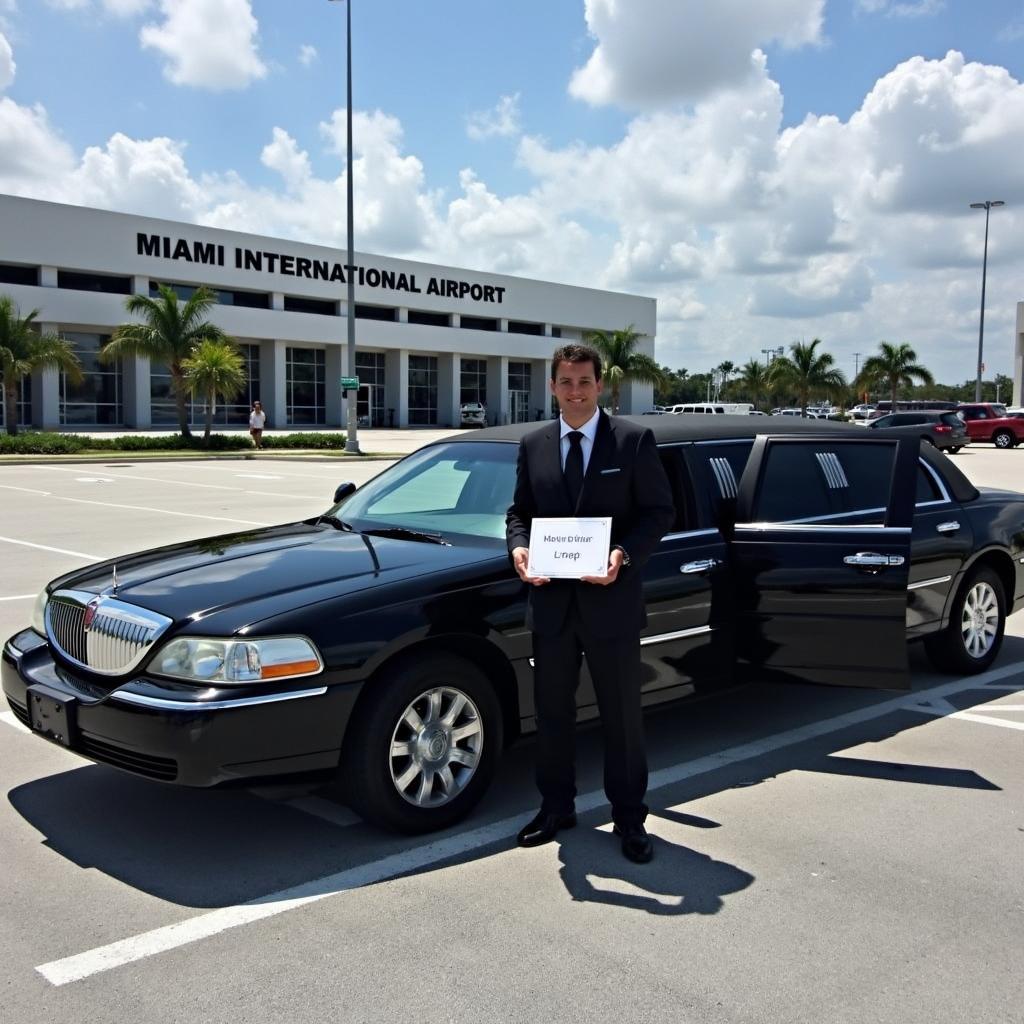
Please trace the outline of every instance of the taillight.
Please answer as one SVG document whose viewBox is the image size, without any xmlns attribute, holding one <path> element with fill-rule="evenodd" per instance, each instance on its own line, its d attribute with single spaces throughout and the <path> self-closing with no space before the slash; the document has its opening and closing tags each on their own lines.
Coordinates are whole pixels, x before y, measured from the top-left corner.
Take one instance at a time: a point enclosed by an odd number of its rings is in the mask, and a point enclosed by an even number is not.
<svg viewBox="0 0 1024 1024">
<path fill-rule="evenodd" d="M 935 425 L 934 429 L 936 433 L 946 434 L 952 432 L 952 428 L 948 425 L 943 424 Z"/>
</svg>

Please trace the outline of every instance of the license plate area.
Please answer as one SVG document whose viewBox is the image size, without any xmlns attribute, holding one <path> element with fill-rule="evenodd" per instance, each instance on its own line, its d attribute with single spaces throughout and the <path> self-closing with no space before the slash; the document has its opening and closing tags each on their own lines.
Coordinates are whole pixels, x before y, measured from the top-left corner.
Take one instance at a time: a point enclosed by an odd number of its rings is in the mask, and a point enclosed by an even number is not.
<svg viewBox="0 0 1024 1024">
<path fill-rule="evenodd" d="M 27 693 L 29 718 L 32 730 L 53 741 L 66 747 L 73 746 L 76 733 L 76 720 L 77 700 L 73 697 L 42 684 L 37 684 L 29 687 Z"/>
</svg>

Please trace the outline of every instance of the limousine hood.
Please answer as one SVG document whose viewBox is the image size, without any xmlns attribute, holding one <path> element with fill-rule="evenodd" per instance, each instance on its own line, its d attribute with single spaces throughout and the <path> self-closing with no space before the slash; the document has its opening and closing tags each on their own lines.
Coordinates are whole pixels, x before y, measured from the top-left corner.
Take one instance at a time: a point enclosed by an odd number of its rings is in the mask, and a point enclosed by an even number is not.
<svg viewBox="0 0 1024 1024">
<path fill-rule="evenodd" d="M 235 629 L 254 620 L 316 602 L 472 563 L 504 557 L 503 550 L 495 547 L 453 546 L 345 532 L 326 522 L 296 524 L 222 536 L 143 552 L 91 566 L 56 580 L 50 590 L 70 588 L 96 593 L 111 592 L 116 579 L 116 597 L 178 620 L 203 618 L 237 609 L 237 615 L 229 615 Z"/>
</svg>

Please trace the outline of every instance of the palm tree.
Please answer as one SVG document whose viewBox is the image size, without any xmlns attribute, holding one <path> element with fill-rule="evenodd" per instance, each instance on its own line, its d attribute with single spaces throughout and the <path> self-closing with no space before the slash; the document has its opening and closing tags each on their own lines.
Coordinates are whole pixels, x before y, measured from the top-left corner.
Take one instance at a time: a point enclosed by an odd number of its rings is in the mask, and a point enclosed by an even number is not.
<svg viewBox="0 0 1024 1024">
<path fill-rule="evenodd" d="M 608 381 L 611 389 L 611 405 L 613 414 L 618 412 L 620 388 L 623 382 L 634 381 L 653 384 L 657 387 L 664 386 L 667 382 L 663 371 L 652 358 L 635 350 L 640 336 L 631 325 L 625 329 L 611 332 L 595 331 L 588 334 L 585 340 L 597 350 L 602 359 L 602 378 Z"/>
<path fill-rule="evenodd" d="M 812 391 L 832 398 L 840 395 L 849 386 L 843 373 L 835 368 L 833 356 L 827 352 L 817 353 L 816 349 L 822 341 L 816 338 L 810 344 L 795 342 L 790 347 L 790 356 L 778 356 L 770 365 L 770 374 L 773 385 L 788 387 L 798 395 L 802 415 L 806 415 L 809 396 Z"/>
<path fill-rule="evenodd" d="M 181 361 L 185 382 L 192 395 L 198 394 L 206 401 L 206 413 L 204 443 L 209 446 L 216 399 L 231 400 L 241 392 L 247 380 L 243 357 L 234 343 L 224 340 L 219 341 L 206 339 L 199 342 L 190 356 Z"/>
<path fill-rule="evenodd" d="M 740 370 L 740 376 L 736 379 L 736 383 L 744 394 L 751 399 L 755 407 L 759 407 L 760 400 L 770 392 L 771 383 L 768 368 L 762 365 L 758 360 L 752 359 L 745 364 Z"/>
<path fill-rule="evenodd" d="M 0 296 L 0 384 L 3 390 L 5 405 L 5 427 L 8 435 L 15 436 L 18 430 L 17 401 L 21 381 L 37 369 L 54 368 L 64 371 L 73 382 L 77 383 L 82 379 L 81 364 L 70 343 L 55 333 L 42 333 L 33 325 L 39 312 L 36 308 L 23 318 L 10 296 Z"/>
<path fill-rule="evenodd" d="M 857 380 L 858 390 L 885 388 L 889 391 L 891 400 L 890 410 L 895 412 L 898 390 L 912 386 L 915 380 L 926 385 L 934 384 L 933 376 L 928 369 L 916 362 L 916 352 L 906 343 L 895 345 L 881 341 L 879 354 L 868 357 L 864 362 Z"/>
<path fill-rule="evenodd" d="M 191 437 L 185 400 L 189 389 L 185 380 L 183 362 L 202 341 L 228 341 L 228 337 L 220 327 L 204 319 L 204 315 L 218 302 L 214 292 L 204 286 L 197 288 L 192 296 L 182 305 L 173 289 L 160 284 L 158 299 L 140 295 L 129 296 L 125 301 L 126 312 L 142 318 L 142 322 L 124 324 L 117 328 L 101 354 L 101 359 L 112 360 L 126 354 L 143 355 L 168 365 L 182 437 Z"/>
</svg>

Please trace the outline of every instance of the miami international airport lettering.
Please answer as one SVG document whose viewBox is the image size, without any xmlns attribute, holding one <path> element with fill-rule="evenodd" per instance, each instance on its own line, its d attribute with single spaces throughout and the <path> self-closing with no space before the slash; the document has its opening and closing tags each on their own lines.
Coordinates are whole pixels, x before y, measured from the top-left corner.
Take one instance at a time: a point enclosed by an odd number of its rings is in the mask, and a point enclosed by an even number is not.
<svg viewBox="0 0 1024 1024">
<path fill-rule="evenodd" d="M 346 283 L 345 271 L 353 273 L 360 286 L 462 299 L 469 298 L 473 301 L 502 304 L 506 286 L 496 286 L 431 276 L 425 290 L 417 285 L 416 275 L 357 265 L 350 265 L 262 250 L 233 247 L 233 267 L 248 271 L 273 273 L 310 279 Z M 215 266 L 224 266 L 226 254 L 224 245 L 137 232 L 137 255 Z"/>
</svg>

